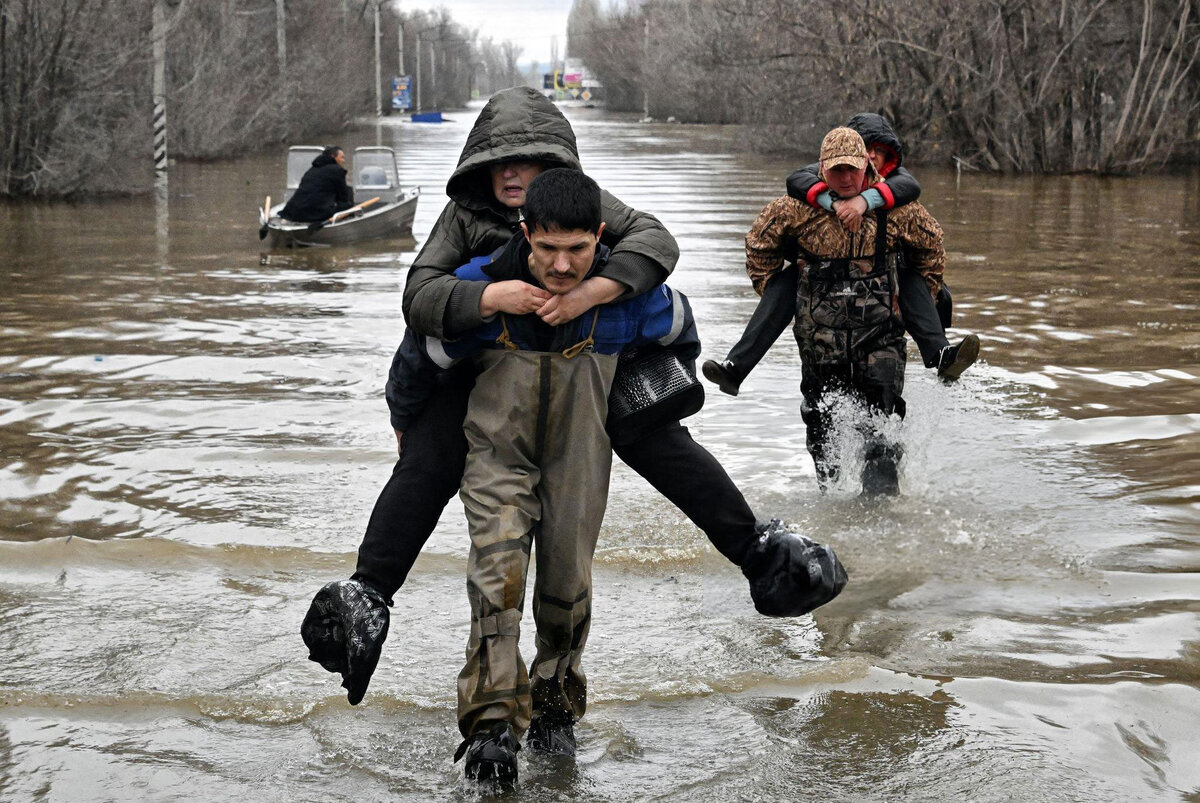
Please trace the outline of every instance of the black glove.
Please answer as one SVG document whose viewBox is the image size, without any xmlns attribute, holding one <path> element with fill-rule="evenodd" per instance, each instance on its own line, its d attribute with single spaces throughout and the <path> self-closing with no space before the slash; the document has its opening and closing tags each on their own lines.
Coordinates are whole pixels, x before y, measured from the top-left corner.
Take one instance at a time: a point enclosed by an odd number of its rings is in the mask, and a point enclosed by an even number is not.
<svg viewBox="0 0 1200 803">
<path fill-rule="evenodd" d="M 777 518 L 768 523 L 755 526 L 759 536 L 747 552 L 742 564 L 742 571 L 750 583 L 751 596 L 758 612 L 767 616 L 798 616 L 809 612 L 835 598 L 847 582 L 847 574 L 832 549 L 791 531 Z"/>
<path fill-rule="evenodd" d="M 388 601 L 375 589 L 359 580 L 351 579 L 328 583 L 316 594 L 300 628 L 301 635 L 310 652 L 308 657 L 329 671 L 341 673 L 349 704 L 356 705 L 362 700 L 379 659 L 381 649 L 387 635 L 389 623 Z"/>
</svg>

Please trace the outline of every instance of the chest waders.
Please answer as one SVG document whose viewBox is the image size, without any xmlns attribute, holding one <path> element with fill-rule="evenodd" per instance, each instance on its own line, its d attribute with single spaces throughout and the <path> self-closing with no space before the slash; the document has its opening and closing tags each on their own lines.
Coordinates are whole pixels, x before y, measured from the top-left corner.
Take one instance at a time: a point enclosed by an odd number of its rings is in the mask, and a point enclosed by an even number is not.
<svg viewBox="0 0 1200 803">
<path fill-rule="evenodd" d="M 590 625 L 591 562 L 605 508 L 612 452 L 604 427 L 608 397 L 618 357 L 594 353 L 585 342 L 560 352 L 486 350 L 477 358 L 480 371 L 470 397 L 464 428 L 469 448 L 460 494 L 467 516 L 471 540 L 467 581 L 472 620 L 466 662 L 458 678 L 458 719 L 464 738 L 503 721 L 511 724 L 518 737 L 527 730 L 532 714 L 566 712 L 578 720 L 586 707 L 586 679 L 580 664 Z M 531 549 L 537 562 L 533 599 L 537 653 L 528 673 L 518 645 Z M 498 342 L 508 340 L 506 324 Z"/>
<path fill-rule="evenodd" d="M 869 257 L 848 257 L 824 260 L 809 259 L 798 283 L 795 332 L 802 362 L 802 417 L 807 427 L 807 446 L 816 464 L 818 479 L 823 488 L 837 477 L 840 461 L 829 446 L 832 412 L 824 396 L 831 391 L 841 391 L 866 408 L 888 415 L 904 416 L 903 384 L 906 355 L 903 323 L 898 308 L 898 271 L 901 266 L 900 253 L 887 251 L 887 212 L 877 211 L 873 254 Z M 879 462 L 890 463 L 893 475 L 900 456 L 899 446 L 889 443 L 864 414 L 862 427 L 867 438 L 864 486 Z"/>
</svg>

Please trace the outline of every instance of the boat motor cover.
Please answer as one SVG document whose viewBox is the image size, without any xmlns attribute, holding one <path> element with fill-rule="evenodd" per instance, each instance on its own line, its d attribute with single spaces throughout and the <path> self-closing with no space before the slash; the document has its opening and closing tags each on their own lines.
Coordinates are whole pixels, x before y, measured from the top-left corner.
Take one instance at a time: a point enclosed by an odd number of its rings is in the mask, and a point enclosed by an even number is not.
<svg viewBox="0 0 1200 803">
<path fill-rule="evenodd" d="M 777 518 L 755 527 L 759 535 L 748 551 L 742 563 L 742 571 L 750 583 L 751 596 L 757 611 L 765 616 L 784 617 L 803 615 L 834 599 L 846 584 L 847 574 L 831 547 L 823 545 L 792 531 Z"/>
<path fill-rule="evenodd" d="M 389 613 L 386 600 L 378 591 L 357 579 L 333 581 L 318 591 L 301 625 L 301 635 L 310 652 L 309 659 L 318 663 L 328 671 L 341 674 L 349 703 L 356 706 L 364 696 L 372 674 L 376 668 L 389 625 Z"/>
</svg>

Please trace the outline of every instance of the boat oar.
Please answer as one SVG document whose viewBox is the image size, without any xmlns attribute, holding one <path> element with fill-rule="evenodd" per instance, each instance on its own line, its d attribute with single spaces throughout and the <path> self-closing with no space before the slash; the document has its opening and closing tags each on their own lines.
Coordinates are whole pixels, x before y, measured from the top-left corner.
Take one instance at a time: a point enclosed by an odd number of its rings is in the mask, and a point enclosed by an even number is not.
<svg viewBox="0 0 1200 803">
<path fill-rule="evenodd" d="M 336 213 L 332 217 L 325 221 L 321 221 L 310 224 L 307 230 L 309 234 L 313 234 L 325 226 L 338 221 L 343 218 L 363 209 L 381 200 L 378 196 Z"/>
<path fill-rule="evenodd" d="M 261 225 L 259 231 L 259 236 L 260 240 L 265 239 L 269 231 L 270 203 L 270 197 L 268 194 L 263 207 L 260 211 L 260 221 Z"/>
</svg>

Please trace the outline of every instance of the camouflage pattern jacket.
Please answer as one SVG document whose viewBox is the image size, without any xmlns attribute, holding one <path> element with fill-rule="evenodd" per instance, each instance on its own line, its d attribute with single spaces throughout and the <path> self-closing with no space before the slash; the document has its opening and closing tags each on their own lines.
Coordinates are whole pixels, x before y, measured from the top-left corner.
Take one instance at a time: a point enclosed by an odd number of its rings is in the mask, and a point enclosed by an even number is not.
<svg viewBox="0 0 1200 803">
<path fill-rule="evenodd" d="M 769 203 L 760 213 L 745 238 L 746 270 L 760 296 L 768 279 L 783 269 L 785 262 L 795 262 L 804 270 L 807 262 L 844 258 L 863 261 L 864 272 L 869 272 L 874 255 L 877 223 L 875 214 L 864 215 L 858 232 L 852 235 L 832 213 L 784 195 Z M 886 234 L 889 252 L 898 251 L 903 255 L 905 266 L 922 274 L 932 295 L 936 298 L 945 264 L 942 227 L 920 203 L 914 202 L 888 212 Z"/>
</svg>

